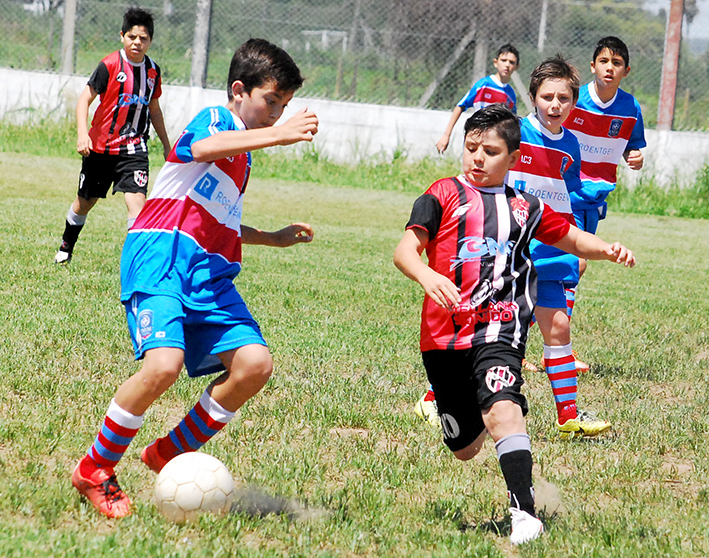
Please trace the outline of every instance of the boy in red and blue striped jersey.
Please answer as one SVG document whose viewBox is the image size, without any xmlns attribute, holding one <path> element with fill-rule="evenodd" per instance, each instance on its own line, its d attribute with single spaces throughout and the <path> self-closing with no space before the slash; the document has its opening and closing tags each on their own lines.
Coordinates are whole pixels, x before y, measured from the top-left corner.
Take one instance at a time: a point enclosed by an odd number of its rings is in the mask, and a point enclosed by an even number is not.
<svg viewBox="0 0 709 558">
<path fill-rule="evenodd" d="M 96 440 L 74 469 L 72 484 L 102 513 L 112 518 L 130 514 L 130 501 L 117 483 L 114 468 L 141 426 L 145 410 L 176 381 L 184 365 L 190 377 L 224 372 L 211 382 L 195 406 L 169 434 L 143 449 L 140 459 L 156 473 L 168 462 L 181 453 L 197 450 L 228 423 L 238 409 L 264 386 L 272 371 L 272 359 L 259 327 L 232 282 L 241 269 L 241 244 L 257 244 L 284 247 L 313 240 L 312 226 L 297 222 L 275 232 L 266 232 L 241 224 L 242 206 L 251 166 L 251 150 L 312 140 L 319 126 L 314 112 L 302 109 L 281 126 L 273 127 L 303 80 L 297 65 L 285 51 L 262 39 L 250 39 L 235 52 L 229 71 L 227 105 L 205 108 L 190 123 L 175 144 L 154 185 L 150 198 L 127 235 L 121 262 L 121 294 L 137 359 L 144 360 L 141 369 L 118 388 Z"/>
<path fill-rule="evenodd" d="M 89 212 L 99 199 L 106 197 L 109 188 L 113 183 L 113 193 L 123 192 L 128 214 L 128 228 L 145 204 L 149 172 L 147 143 L 151 121 L 162 143 L 165 157 L 171 149 L 159 102 L 162 93 L 160 68 L 146 53 L 152 42 L 154 30 L 153 16 L 148 12 L 137 8 L 131 8 L 125 13 L 121 33 L 122 48 L 103 59 L 91 76 L 77 103 L 76 112 L 78 134 L 77 151 L 83 158 L 78 193 L 68 212 L 61 245 L 55 256 L 55 263 L 66 264 L 70 262 L 74 248 Z M 89 107 L 98 95 L 101 99 L 88 131 L 87 126 Z"/>
</svg>

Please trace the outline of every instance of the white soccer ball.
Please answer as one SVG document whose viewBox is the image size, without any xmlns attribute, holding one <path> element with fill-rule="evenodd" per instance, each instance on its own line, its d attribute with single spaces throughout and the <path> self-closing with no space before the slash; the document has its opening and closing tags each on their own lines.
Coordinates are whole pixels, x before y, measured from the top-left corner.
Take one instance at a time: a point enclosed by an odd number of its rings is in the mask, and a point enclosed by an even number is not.
<svg viewBox="0 0 709 558">
<path fill-rule="evenodd" d="M 226 467 L 219 459 L 204 453 L 190 452 L 179 455 L 167 463 L 157 477 L 155 488 L 155 497 L 159 511 L 169 520 L 178 523 L 196 520 L 201 514 L 208 513 L 223 515 L 229 511 L 234 497 L 234 480 Z"/>
</svg>

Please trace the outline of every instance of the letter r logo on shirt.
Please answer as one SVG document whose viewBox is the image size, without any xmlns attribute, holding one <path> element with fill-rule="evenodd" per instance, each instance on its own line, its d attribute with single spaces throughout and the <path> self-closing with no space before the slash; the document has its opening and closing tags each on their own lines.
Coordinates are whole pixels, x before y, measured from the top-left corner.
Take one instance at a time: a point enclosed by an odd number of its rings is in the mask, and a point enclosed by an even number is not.
<svg viewBox="0 0 709 558">
<path fill-rule="evenodd" d="M 197 184 L 194 189 L 195 192 L 203 196 L 208 200 L 211 200 L 213 194 L 216 188 L 218 181 L 214 176 L 209 173 L 205 173 L 205 175 L 201 178 Z"/>
</svg>

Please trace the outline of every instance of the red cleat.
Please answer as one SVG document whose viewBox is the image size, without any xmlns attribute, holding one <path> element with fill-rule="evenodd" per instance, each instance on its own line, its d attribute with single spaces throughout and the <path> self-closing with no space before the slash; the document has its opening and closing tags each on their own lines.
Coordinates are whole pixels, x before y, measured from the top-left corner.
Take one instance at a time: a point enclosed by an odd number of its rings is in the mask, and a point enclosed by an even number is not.
<svg viewBox="0 0 709 558">
<path fill-rule="evenodd" d="M 159 453 L 157 446 L 158 441 L 156 440 L 144 448 L 141 453 L 141 459 L 144 464 L 156 473 L 160 473 L 163 468 L 168 462 L 170 460 L 165 460 Z"/>
<path fill-rule="evenodd" d="M 131 514 L 131 501 L 119 486 L 113 468 L 99 468 L 92 459 L 87 455 L 79 461 L 72 474 L 72 485 L 101 513 L 110 518 L 120 518 Z"/>
</svg>

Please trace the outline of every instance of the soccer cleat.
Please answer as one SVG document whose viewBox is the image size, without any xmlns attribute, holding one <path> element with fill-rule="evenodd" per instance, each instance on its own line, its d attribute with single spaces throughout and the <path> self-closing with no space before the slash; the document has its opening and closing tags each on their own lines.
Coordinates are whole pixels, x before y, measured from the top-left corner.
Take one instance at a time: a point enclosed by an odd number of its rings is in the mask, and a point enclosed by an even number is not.
<svg viewBox="0 0 709 558">
<path fill-rule="evenodd" d="M 577 373 L 584 374 L 590 371 L 590 365 L 578 359 L 578 355 L 576 351 L 572 351 L 572 354 L 575 360 L 575 365 Z"/>
<path fill-rule="evenodd" d="M 537 518 L 524 511 L 517 508 L 510 508 L 511 518 L 511 525 L 512 531 L 510 535 L 510 542 L 514 545 L 522 544 L 533 540 L 539 537 L 544 530 L 542 522 Z"/>
<path fill-rule="evenodd" d="M 596 436 L 610 429 L 612 425 L 606 421 L 600 420 L 592 413 L 585 411 L 578 411 L 577 418 L 567 420 L 564 424 L 560 424 L 557 420 L 557 427 L 563 437 L 579 437 L 583 436 L 592 437 Z"/>
<path fill-rule="evenodd" d="M 523 359 L 522 362 L 522 369 L 527 371 L 530 372 L 537 372 L 540 370 L 537 366 L 525 359 Z"/>
<path fill-rule="evenodd" d="M 143 449 L 140 457 L 143 463 L 156 473 L 160 473 L 163 468 L 169 461 L 161 457 L 157 448 L 157 439 Z"/>
<path fill-rule="evenodd" d="M 56 254 L 54 260 L 54 264 L 67 264 L 71 261 L 72 253 L 64 251 L 60 249 Z"/>
<path fill-rule="evenodd" d="M 440 418 L 438 414 L 437 405 L 435 400 L 426 400 L 426 394 L 417 401 L 414 409 L 416 414 L 421 418 L 430 424 L 441 428 Z"/>
<path fill-rule="evenodd" d="M 102 468 L 97 466 L 87 454 L 76 466 L 72 475 L 72 485 L 97 508 L 99 512 L 110 518 L 120 518 L 131 514 L 131 502 L 118 484 L 113 468 Z"/>
</svg>

